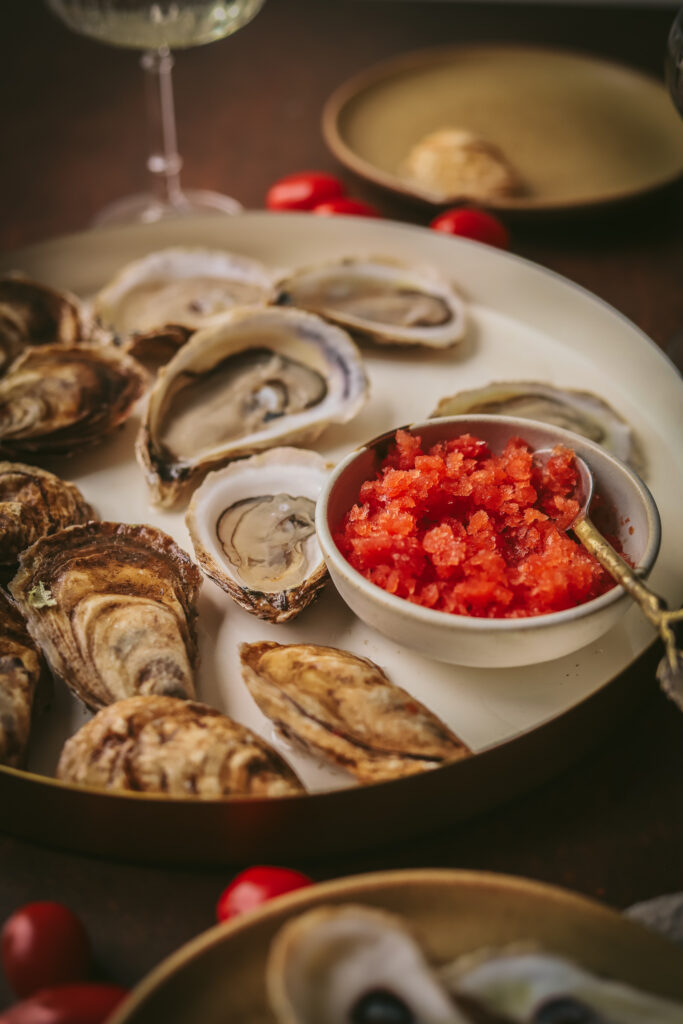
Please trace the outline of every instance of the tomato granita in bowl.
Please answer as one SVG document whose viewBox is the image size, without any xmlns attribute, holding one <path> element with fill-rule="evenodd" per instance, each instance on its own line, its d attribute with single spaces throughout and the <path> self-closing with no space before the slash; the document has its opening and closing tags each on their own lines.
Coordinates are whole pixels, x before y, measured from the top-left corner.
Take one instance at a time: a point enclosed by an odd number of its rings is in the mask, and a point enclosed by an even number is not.
<svg viewBox="0 0 683 1024">
<path fill-rule="evenodd" d="M 588 463 L 595 477 L 596 496 L 590 512 L 610 541 L 644 577 L 652 568 L 659 546 L 660 528 L 656 506 L 647 488 L 631 469 L 597 445 L 561 428 L 512 417 L 473 414 L 434 420 L 389 432 L 348 456 L 335 470 L 318 502 L 316 525 L 327 567 L 344 601 L 367 623 L 406 646 L 455 664 L 495 667 L 529 664 L 562 656 L 596 639 L 614 624 L 631 603 L 623 591 L 568 530 L 580 507 L 574 495 L 577 482 L 574 451 Z M 543 468 L 533 461 L 534 450 L 553 447 L 553 456 Z"/>
</svg>

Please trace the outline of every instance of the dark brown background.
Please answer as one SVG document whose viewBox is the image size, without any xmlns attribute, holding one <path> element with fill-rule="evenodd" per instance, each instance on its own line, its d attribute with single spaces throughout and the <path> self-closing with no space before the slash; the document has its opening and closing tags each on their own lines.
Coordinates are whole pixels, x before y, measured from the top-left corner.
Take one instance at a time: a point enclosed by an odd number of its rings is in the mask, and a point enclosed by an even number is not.
<svg viewBox="0 0 683 1024">
<path fill-rule="evenodd" d="M 293 170 L 315 168 L 341 172 L 320 138 L 320 116 L 324 99 L 346 78 L 380 59 L 412 49 L 451 42 L 512 40 L 557 45 L 614 58 L 662 77 L 664 47 L 674 8 L 450 3 L 425 0 L 269 0 L 260 15 L 234 38 L 179 54 L 174 75 L 185 184 L 228 192 L 251 208 L 261 207 L 268 183 Z M 386 867 L 447 866 L 482 868 L 524 875 L 560 884 L 621 907 L 683 886 L 683 719 L 655 690 L 603 746 L 562 777 L 506 807 L 440 835 L 325 862 L 295 864 L 320 879 Z M 91 216 L 108 201 L 144 187 L 145 134 L 142 83 L 133 52 L 107 48 L 70 34 L 34 0 L 4 3 L 0 49 L 2 152 L 0 163 L 0 246 L 5 249 L 86 227 Z M 94 941 L 97 958 L 111 979 L 130 985 L 177 946 L 212 923 L 215 900 L 236 869 L 168 870 L 110 863 L 43 849 L 0 836 L 0 921 L 20 902 L 41 898 L 63 899 L 83 915 Z M 606 211 L 562 218 L 509 219 L 514 250 L 581 283 L 622 311 L 662 346 L 683 324 L 683 185 Z M 353 194 L 376 203 L 386 215 L 424 225 L 430 218 L 427 210 L 387 196 L 340 170 Z M 0 1006 L 10 998 L 0 978 Z M 643 382 L 643 401 L 653 400 Z"/>
</svg>

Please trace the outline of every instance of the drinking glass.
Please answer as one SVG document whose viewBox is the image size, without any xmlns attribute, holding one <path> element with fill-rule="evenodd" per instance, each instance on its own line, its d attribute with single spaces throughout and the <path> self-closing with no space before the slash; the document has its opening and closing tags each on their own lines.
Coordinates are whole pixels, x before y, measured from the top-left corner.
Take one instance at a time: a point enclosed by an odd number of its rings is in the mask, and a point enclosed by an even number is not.
<svg viewBox="0 0 683 1024">
<path fill-rule="evenodd" d="M 180 182 L 182 160 L 177 147 L 176 123 L 171 72 L 174 61 L 172 50 L 205 44 L 231 35 L 250 21 L 262 7 L 264 0 L 88 0 L 47 0 L 48 5 L 71 29 L 107 44 L 143 50 L 140 61 L 146 80 L 150 145 L 147 166 L 151 181 L 150 191 L 121 199 L 102 210 L 95 219 L 96 224 L 152 222 L 170 217 L 209 212 L 233 214 L 241 210 L 240 202 L 230 197 L 207 190 L 182 190 Z"/>
<path fill-rule="evenodd" d="M 676 17 L 671 27 L 668 38 L 666 58 L 666 76 L 670 94 L 679 113 L 683 118 L 683 7 Z"/>
</svg>

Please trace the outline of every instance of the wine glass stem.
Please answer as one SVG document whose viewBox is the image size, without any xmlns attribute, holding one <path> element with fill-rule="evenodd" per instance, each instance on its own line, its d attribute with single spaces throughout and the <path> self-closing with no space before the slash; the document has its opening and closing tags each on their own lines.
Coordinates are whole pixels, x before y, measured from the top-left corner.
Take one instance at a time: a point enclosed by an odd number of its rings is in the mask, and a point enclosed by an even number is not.
<svg viewBox="0 0 683 1024">
<path fill-rule="evenodd" d="M 185 198 L 180 186 L 180 173 L 182 162 L 177 146 L 176 123 L 172 79 L 173 57 L 166 46 L 155 50 L 146 51 L 141 58 L 141 63 L 146 79 L 149 133 L 149 153 L 147 165 L 151 178 L 153 194 L 160 204 L 178 208 L 184 206 Z"/>
</svg>

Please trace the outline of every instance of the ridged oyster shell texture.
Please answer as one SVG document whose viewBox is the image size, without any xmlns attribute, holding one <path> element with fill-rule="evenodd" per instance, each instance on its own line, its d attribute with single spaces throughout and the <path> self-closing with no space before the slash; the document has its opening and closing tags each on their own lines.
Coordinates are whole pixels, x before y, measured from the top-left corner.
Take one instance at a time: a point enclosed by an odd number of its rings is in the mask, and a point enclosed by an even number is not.
<svg viewBox="0 0 683 1024">
<path fill-rule="evenodd" d="M 58 776 L 62 780 L 109 790 L 155 793 L 175 797 L 217 798 L 235 796 L 274 797 L 302 793 L 303 788 L 295 774 L 276 752 L 250 730 L 215 709 L 199 702 L 155 695 L 129 697 L 103 709 L 66 742 L 58 766 Z"/>
<path fill-rule="evenodd" d="M 44 671 L 42 659 L 27 631 L 23 618 L 0 588 L 0 763 L 19 768 L 23 764 L 29 739 L 32 712 L 35 693 Z"/>
<path fill-rule="evenodd" d="M 157 694 L 191 698 L 195 695 L 194 672 L 198 658 L 195 625 L 197 595 L 202 573 L 170 537 L 155 527 L 92 521 L 86 525 L 70 527 L 40 540 L 21 554 L 18 573 L 10 583 L 10 590 L 27 623 L 30 633 L 43 652 L 54 676 L 64 681 L 86 705 L 94 710 L 134 694 Z"/>
<path fill-rule="evenodd" d="M 368 393 L 368 381 L 359 352 L 345 331 L 311 314 L 296 310 L 241 308 L 227 314 L 219 325 L 196 333 L 161 371 L 151 392 L 136 446 L 138 460 L 145 473 L 153 501 L 165 506 L 175 505 L 209 472 L 233 460 L 285 443 L 306 444 L 319 436 L 328 424 L 348 422 L 364 403 Z"/>
<path fill-rule="evenodd" d="M 15 359 L 29 347 L 53 344 L 73 344 L 82 338 L 84 330 L 83 314 L 80 302 L 75 296 L 52 288 L 19 275 L 0 278 L 0 375 L 4 374 Z"/>
<path fill-rule="evenodd" d="M 194 493 L 186 514 L 186 521 L 197 559 L 203 571 L 242 607 L 263 619 L 284 623 L 294 618 L 313 601 L 329 578 L 315 532 L 315 504 L 328 472 L 326 461 L 315 452 L 284 446 L 241 460 L 210 474 Z"/>
</svg>

